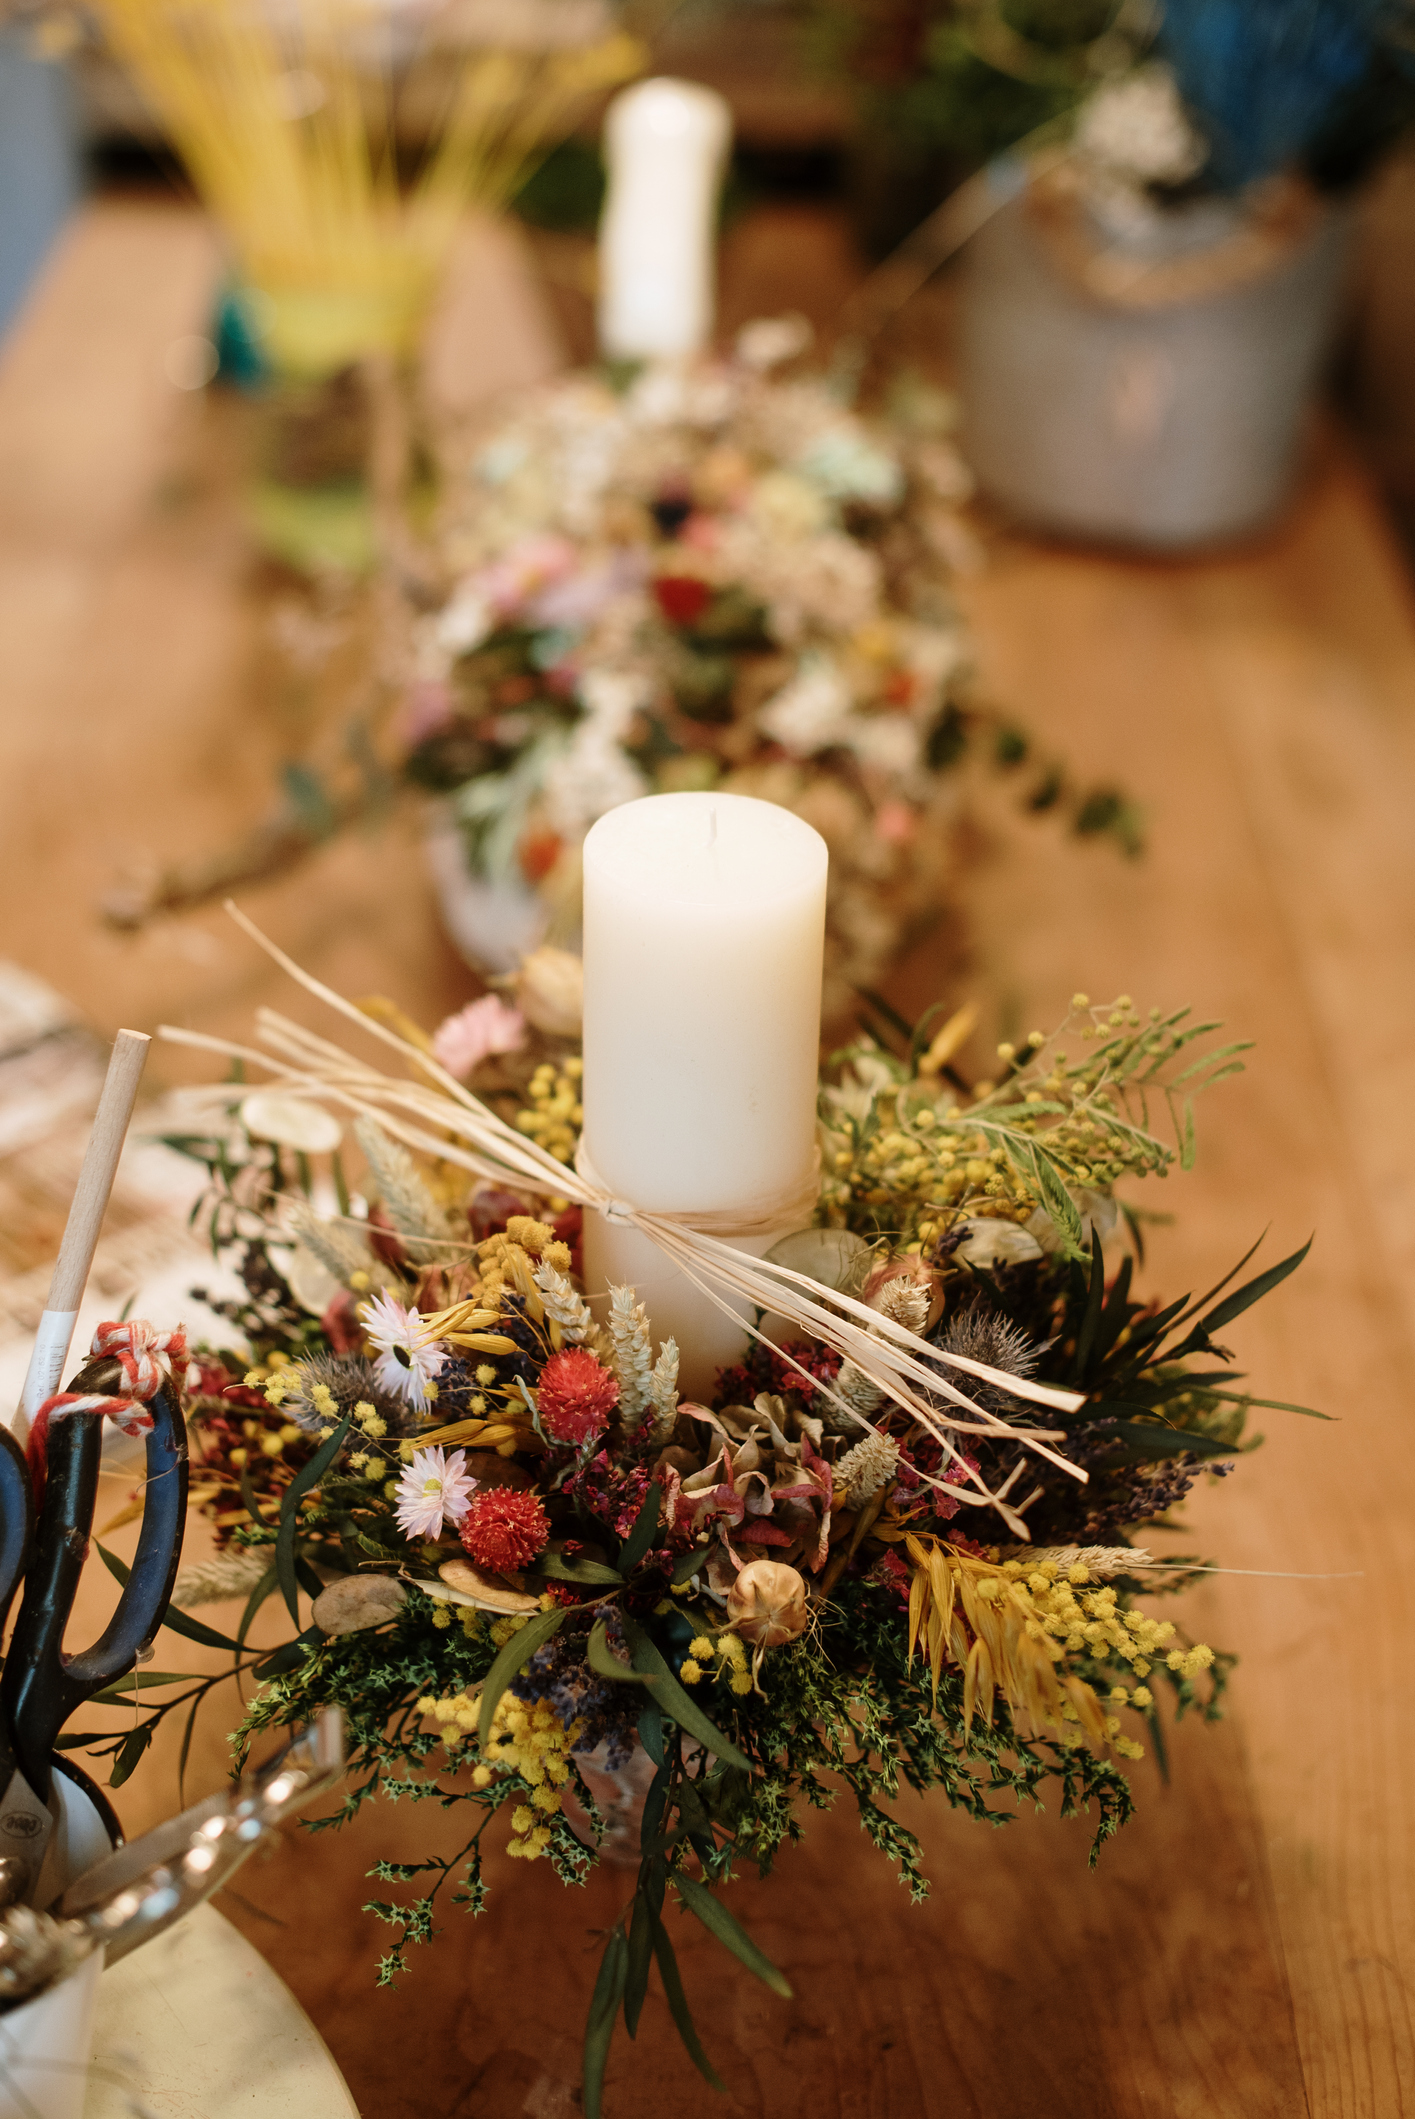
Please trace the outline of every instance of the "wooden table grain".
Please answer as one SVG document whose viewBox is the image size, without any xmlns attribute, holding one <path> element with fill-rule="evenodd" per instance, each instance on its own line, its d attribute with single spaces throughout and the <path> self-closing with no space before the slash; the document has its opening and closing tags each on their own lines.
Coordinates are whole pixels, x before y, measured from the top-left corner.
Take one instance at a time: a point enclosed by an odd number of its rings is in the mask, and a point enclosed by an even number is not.
<svg viewBox="0 0 1415 2119">
<path fill-rule="evenodd" d="M 1224 1725 L 1178 1731 L 1168 1786 L 1149 1760 L 1134 1770 L 1140 1815 L 1088 1873 L 1086 1824 L 1027 1814 L 995 1832 L 909 1799 L 899 1811 L 925 1842 L 933 1896 L 915 1909 L 841 1802 L 765 1884 L 743 1880 L 738 1909 L 796 1987 L 779 2003 L 685 1922 L 679 1941 L 688 1992 L 730 2089 L 724 2103 L 695 2076 L 653 1996 L 634 2048 L 619 2034 L 608 2075 L 615 2119 L 736 2112 L 753 2119 L 1393 2119 L 1414 2110 L 1415 1717 L 1410 1690 L 1415 1290 L 1415 613 L 1397 552 L 1360 472 L 1328 436 L 1290 520 L 1267 541 L 1219 557 L 1163 564 L 998 537 L 967 598 L 989 686 L 1084 773 L 1124 780 L 1150 812 L 1151 850 L 1139 864 L 1022 825 L 990 836 L 971 884 L 972 978 L 993 1036 L 1050 1024 L 1074 989 L 1194 1007 L 1258 1041 L 1248 1072 L 1201 1109 L 1199 1169 L 1166 1181 L 1175 1224 L 1152 1231 L 1147 1284 L 1174 1292 L 1212 1282 L 1264 1230 L 1270 1259 L 1317 1233 L 1308 1264 L 1231 1335 L 1264 1395 L 1324 1406 L 1336 1425 L 1264 1413 L 1265 1447 L 1195 1497 L 1187 1540 L 1227 1564 L 1187 1601 L 1193 1630 L 1242 1656 Z M 176 1011 L 233 1027 L 270 986 L 208 914 L 169 921 L 136 942 L 104 933 L 91 914 L 111 846 L 163 819 L 200 833 L 255 798 L 271 752 L 236 731 L 243 647 L 240 560 L 215 517 L 200 547 L 154 520 L 153 494 L 192 408 L 153 383 L 165 338 L 199 327 L 217 262 L 200 222 L 179 212 L 101 207 L 79 223 L 0 363 L 1 804 L 7 852 L 0 945 L 111 1023 Z M 582 1892 L 494 1857 L 487 1910 L 475 1923 L 454 1907 L 401 1994 L 372 1990 L 371 1862 L 453 1843 L 447 1818 L 399 1802 L 338 1835 L 292 1832 L 222 1906 L 291 1985 L 333 2048 L 367 2119 L 568 2119 L 577 2109 L 578 2037 L 603 1931 L 629 1891 L 623 1874 L 602 1869 Z M 382 984 L 427 1018 L 463 987 L 432 925 L 415 842 L 394 832 L 383 846 L 329 848 L 300 879 L 249 896 L 281 940 L 342 984 Z M 484 236 L 459 295 L 462 318 L 498 320 L 502 376 L 545 371 L 556 348 L 511 244 Z M 771 238 L 761 224 L 735 238 L 753 307 L 771 298 Z M 162 1754 L 120 1796 L 133 1827 L 171 1804 Z M 894 979 L 900 1005 L 924 1006 L 938 977 L 925 946 Z M 824 223 L 817 225 L 823 312 L 849 265 Z M 218 1716 L 193 1754 L 197 1793 L 221 1775 Z M 798 301 L 810 216 L 795 216 L 785 263 Z M 463 377 L 455 336 L 443 346 L 444 373 Z"/>
</svg>

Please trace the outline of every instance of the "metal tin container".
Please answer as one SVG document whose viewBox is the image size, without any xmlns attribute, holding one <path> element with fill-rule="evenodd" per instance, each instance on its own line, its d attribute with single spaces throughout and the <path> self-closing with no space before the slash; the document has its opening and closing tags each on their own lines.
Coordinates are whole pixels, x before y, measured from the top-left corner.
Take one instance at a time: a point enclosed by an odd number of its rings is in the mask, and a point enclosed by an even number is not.
<svg viewBox="0 0 1415 2119">
<path fill-rule="evenodd" d="M 1058 172 L 1000 210 L 969 246 L 962 318 L 963 446 L 984 490 L 1022 521 L 1041 530 L 1159 550 L 1179 550 L 1235 538 L 1270 524 L 1289 498 L 1297 472 L 1304 421 L 1336 318 L 1348 245 L 1349 217 L 1293 185 L 1276 187 L 1257 203 L 1214 202 L 1108 221 Z"/>
</svg>

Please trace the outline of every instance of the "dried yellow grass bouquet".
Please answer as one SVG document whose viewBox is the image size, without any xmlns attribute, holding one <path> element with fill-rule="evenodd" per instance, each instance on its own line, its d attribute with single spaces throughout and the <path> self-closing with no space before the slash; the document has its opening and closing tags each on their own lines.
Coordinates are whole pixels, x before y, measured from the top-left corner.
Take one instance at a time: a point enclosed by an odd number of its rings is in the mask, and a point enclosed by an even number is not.
<svg viewBox="0 0 1415 2119">
<path fill-rule="evenodd" d="M 250 293 L 266 355 L 286 375 L 320 379 L 371 353 L 403 355 L 413 342 L 459 218 L 469 206 L 500 207 L 594 98 L 641 70 L 644 52 L 597 0 L 535 0 L 456 6 L 445 0 L 141 0 L 97 0 L 96 13 L 115 53 L 130 69 L 204 200 L 225 228 Z M 421 54 L 418 168 L 407 182 L 399 168 L 402 90 Z"/>
</svg>

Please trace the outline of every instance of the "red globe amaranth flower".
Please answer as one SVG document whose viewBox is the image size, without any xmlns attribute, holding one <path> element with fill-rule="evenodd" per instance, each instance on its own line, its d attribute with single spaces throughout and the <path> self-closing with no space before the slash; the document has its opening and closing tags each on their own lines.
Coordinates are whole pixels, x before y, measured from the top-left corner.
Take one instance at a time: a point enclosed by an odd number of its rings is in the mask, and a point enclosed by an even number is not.
<svg viewBox="0 0 1415 2119">
<path fill-rule="evenodd" d="M 673 625 L 689 627 L 702 615 L 712 597 L 709 584 L 694 576 L 660 575 L 653 581 L 653 592 L 663 614 Z"/>
<path fill-rule="evenodd" d="M 477 1493 L 457 1527 L 464 1547 L 477 1564 L 497 1572 L 513 1572 L 528 1565 L 545 1548 L 550 1532 L 549 1520 L 539 1498 L 532 1492 L 507 1488 L 497 1488 Z"/>
<path fill-rule="evenodd" d="M 586 1348 L 571 1348 L 551 1356 L 540 1373 L 537 1401 L 542 1429 L 555 1441 L 578 1445 L 602 1431 L 619 1400 L 618 1382 Z"/>
<path fill-rule="evenodd" d="M 555 866 L 563 849 L 563 840 L 556 832 L 548 830 L 526 832 L 517 846 L 517 856 L 523 875 L 532 884 L 543 881 Z"/>
<path fill-rule="evenodd" d="M 358 1317 L 358 1298 L 349 1290 L 340 1288 L 320 1317 L 320 1327 L 329 1340 L 333 1351 L 337 1356 L 353 1351 L 362 1345 L 364 1337 L 363 1327 Z"/>
<path fill-rule="evenodd" d="M 225 1407 L 241 1407 L 254 1409 L 265 1415 L 271 1410 L 263 1391 L 248 1387 L 238 1381 L 221 1362 L 197 1355 L 189 1366 L 188 1375 L 193 1367 L 197 1372 L 195 1382 L 189 1381 L 187 1386 L 191 1395 L 209 1399 L 220 1399 Z"/>
<path fill-rule="evenodd" d="M 911 1578 L 909 1570 L 891 1549 L 885 1552 L 870 1573 L 868 1579 L 894 1593 L 903 1609 L 907 1610 L 910 1596 Z"/>
</svg>

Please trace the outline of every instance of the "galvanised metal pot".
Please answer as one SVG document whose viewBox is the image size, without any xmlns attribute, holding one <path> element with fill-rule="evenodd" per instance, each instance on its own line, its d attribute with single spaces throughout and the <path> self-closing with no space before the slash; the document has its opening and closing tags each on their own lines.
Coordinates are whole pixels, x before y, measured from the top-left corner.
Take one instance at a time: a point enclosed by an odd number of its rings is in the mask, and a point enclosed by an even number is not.
<svg viewBox="0 0 1415 2119">
<path fill-rule="evenodd" d="M 1179 550 L 1233 539 L 1266 526 L 1281 512 L 1296 482 L 1305 420 L 1338 312 L 1351 216 L 1286 180 L 1242 204 L 1218 199 L 1136 213 L 1089 198 L 1073 169 L 1051 170 L 998 212 L 969 245 L 961 322 L 964 449 L 984 490 L 1024 524 L 1049 532 L 1158 550 Z"/>
</svg>

